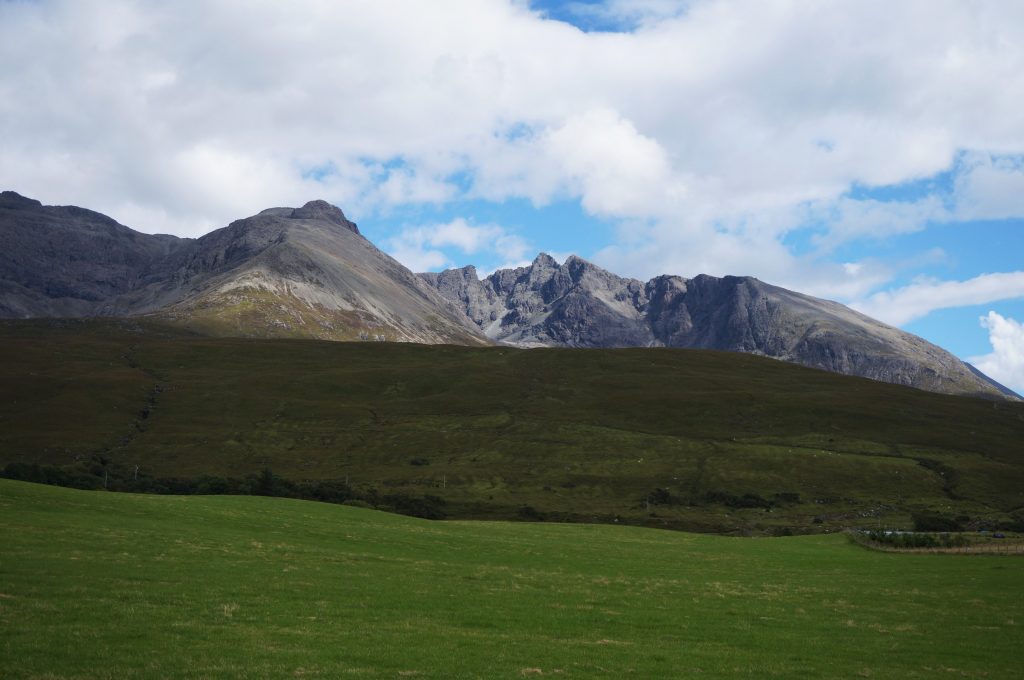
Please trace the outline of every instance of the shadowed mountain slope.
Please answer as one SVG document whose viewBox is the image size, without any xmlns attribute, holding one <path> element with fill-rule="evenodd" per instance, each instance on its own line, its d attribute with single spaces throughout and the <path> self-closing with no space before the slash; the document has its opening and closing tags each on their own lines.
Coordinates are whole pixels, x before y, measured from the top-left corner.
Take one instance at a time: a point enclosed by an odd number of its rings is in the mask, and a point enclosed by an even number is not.
<svg viewBox="0 0 1024 680">
<path fill-rule="evenodd" d="M 46 317 L 74 317 L 103 315 L 112 301 L 129 292 L 144 289 L 167 278 L 180 258 L 195 245 L 193 241 L 166 235 L 150 235 L 137 232 L 100 213 L 73 206 L 44 206 L 39 202 L 8 191 L 0 194 L 0 317 L 11 318 Z"/>
</svg>

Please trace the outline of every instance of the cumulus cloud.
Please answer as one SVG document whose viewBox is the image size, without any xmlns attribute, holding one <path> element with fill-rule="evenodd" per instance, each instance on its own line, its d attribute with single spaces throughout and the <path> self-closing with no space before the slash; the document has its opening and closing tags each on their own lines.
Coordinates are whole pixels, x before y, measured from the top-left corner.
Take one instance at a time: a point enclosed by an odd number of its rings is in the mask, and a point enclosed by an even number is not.
<svg viewBox="0 0 1024 680">
<path fill-rule="evenodd" d="M 447 223 L 406 228 L 387 242 L 387 251 L 394 257 L 414 271 L 429 271 L 457 265 L 446 253 L 445 248 L 453 248 L 465 255 L 485 254 L 502 262 L 518 262 L 529 252 L 529 246 L 524 239 L 495 224 L 475 225 L 463 218 L 457 218 Z"/>
<path fill-rule="evenodd" d="M 856 262 L 834 262 L 811 255 L 795 255 L 768 230 L 760 231 L 754 226 L 732 230 L 723 230 L 701 225 L 686 225 L 676 230 L 663 222 L 644 227 L 634 225 L 632 238 L 600 250 L 594 257 L 595 262 L 613 271 L 642 279 L 663 273 L 673 273 L 691 277 L 701 273 L 721 276 L 740 273 L 755 276 L 766 282 L 825 298 L 844 301 L 861 298 L 891 279 L 893 274 L 890 266 L 870 258 Z M 640 232 L 653 236 L 637 236 Z"/>
<path fill-rule="evenodd" d="M 539 133 L 535 131 L 511 143 L 508 149 L 495 149 L 496 164 L 490 158 L 481 158 L 480 171 L 474 190 L 475 195 L 495 200 L 525 195 L 538 204 L 545 204 L 555 198 L 579 197 L 585 210 L 594 215 L 616 217 L 665 214 L 678 204 L 676 199 L 685 189 L 678 177 L 674 176 L 667 152 L 657 141 L 640 133 L 633 124 L 611 109 L 598 108 L 570 116 L 563 122 Z"/>
<path fill-rule="evenodd" d="M 957 174 L 955 185 L 956 210 L 955 217 L 962 220 L 1001 219 L 1024 216 L 1024 157 L 994 157 L 988 154 L 972 153 L 965 156 L 962 171 Z"/>
<path fill-rule="evenodd" d="M 931 195 L 914 201 L 883 201 L 872 199 L 853 199 L 846 197 L 809 207 L 808 219 L 827 226 L 827 230 L 815 236 L 814 241 L 822 250 L 827 252 L 846 242 L 866 238 L 881 239 L 923 230 L 930 222 L 946 222 L 952 218 L 941 196 Z"/>
<path fill-rule="evenodd" d="M 970 358 L 969 361 L 985 374 L 1020 394 L 1024 394 L 1024 324 L 1013 319 L 1004 317 L 992 310 L 987 315 L 980 318 L 981 325 L 988 330 L 993 351 L 986 355 Z"/>
<path fill-rule="evenodd" d="M 983 274 L 965 281 L 920 281 L 901 288 L 876 293 L 864 300 L 850 305 L 857 310 L 893 325 L 901 325 L 925 316 L 933 310 L 983 304 L 1020 297 L 1024 297 L 1024 271 L 1002 273 Z"/>
<path fill-rule="evenodd" d="M 219 147 L 248 172 L 231 180 L 239 193 L 268 194 L 261 178 L 268 170 L 282 174 L 270 204 L 309 190 L 296 164 L 404 159 L 408 168 L 377 201 L 444 200 L 448 192 L 438 188 L 453 171 L 487 172 L 492 159 L 528 173 L 571 150 L 559 167 L 540 169 L 539 176 L 578 195 L 596 211 L 631 217 L 662 209 L 661 202 L 623 199 L 609 183 L 637 171 L 650 196 L 674 195 L 682 178 L 694 177 L 701 189 L 675 204 L 677 212 L 706 202 L 711 212 L 839 196 L 852 181 L 878 186 L 947 169 L 958 147 L 1021 152 L 1024 140 L 1016 103 L 1024 99 L 1024 10 L 1014 3 L 865 2 L 804 6 L 786 2 L 608 2 L 599 11 L 645 16 L 643 27 L 630 34 L 585 34 L 509 0 L 461 0 L 434 7 L 403 2 L 251 4 L 186 0 L 170 5 L 139 0 L 53 0 L 0 5 L 0 46 L 6 63 L 23 66 L 4 70 L 2 182 L 34 192 L 120 196 L 130 191 L 150 202 L 233 212 L 242 200 L 208 186 L 202 150 Z M 516 138 L 501 133 L 519 125 L 535 131 L 548 153 L 515 155 Z M 352 199 L 375 186 L 371 166 L 334 189 Z M 177 158 L 180 181 L 167 185 L 168 161 Z"/>
<path fill-rule="evenodd" d="M 1019 104 L 1024 98 L 1024 3 L 931 0 L 794 3 L 787 0 L 613 0 L 574 9 L 629 26 L 629 33 L 585 32 L 533 9 L 526 0 L 453 0 L 441 4 L 404 1 L 245 3 L 224 0 L 44 0 L 0 4 L 0 88 L 0 185 L 52 203 L 75 203 L 104 211 L 138 229 L 196 235 L 271 205 L 298 205 L 317 196 L 339 204 L 356 219 L 403 205 L 480 198 L 496 201 L 578 199 L 587 212 L 619 223 L 618 238 L 600 253 L 603 263 L 634 273 L 744 273 L 838 297 L 860 297 L 886 281 L 886 266 L 873 262 L 840 263 L 792 254 L 784 239 L 796 229 L 814 227 L 823 255 L 852 240 L 913 232 L 932 222 L 1022 215 L 1024 131 Z M 851 187 L 877 187 L 920 180 L 957 168 L 952 195 L 899 202 L 851 198 Z M 419 268 L 442 266 L 445 246 L 403 233 L 391 245 Z"/>
</svg>

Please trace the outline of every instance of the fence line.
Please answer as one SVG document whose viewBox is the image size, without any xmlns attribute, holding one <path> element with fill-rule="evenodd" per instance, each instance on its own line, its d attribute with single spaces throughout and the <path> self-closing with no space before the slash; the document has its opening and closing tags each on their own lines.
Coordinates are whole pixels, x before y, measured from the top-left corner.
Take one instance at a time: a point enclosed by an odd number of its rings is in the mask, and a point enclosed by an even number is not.
<svg viewBox="0 0 1024 680">
<path fill-rule="evenodd" d="M 906 553 L 971 554 L 991 554 L 1024 555 L 1024 543 L 985 543 L 961 546 L 916 548 L 906 547 L 897 547 L 883 544 L 872 541 L 858 532 L 849 534 L 854 542 L 869 549 L 885 552 Z"/>
</svg>

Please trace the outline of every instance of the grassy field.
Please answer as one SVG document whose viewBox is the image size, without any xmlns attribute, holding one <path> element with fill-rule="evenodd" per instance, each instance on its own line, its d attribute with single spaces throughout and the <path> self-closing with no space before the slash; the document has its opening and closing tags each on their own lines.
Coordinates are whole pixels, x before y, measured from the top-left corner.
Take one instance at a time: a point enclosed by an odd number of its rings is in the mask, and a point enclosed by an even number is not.
<svg viewBox="0 0 1024 680">
<path fill-rule="evenodd" d="M 580 678 L 1020 678 L 1024 637 L 1024 559 L 1012 557 L 885 554 L 860 548 L 838 535 L 773 538 L 729 538 L 629 527 L 488 522 L 433 522 L 356 508 L 292 500 L 245 497 L 176 497 L 83 491 L 0 480 L 0 677 L 9 678 L 487 678 L 557 677 Z"/>
<path fill-rule="evenodd" d="M 99 455 L 115 469 L 159 477 L 244 476 L 266 468 L 287 479 L 343 480 L 358 492 L 440 497 L 450 517 L 617 522 L 730 533 L 809 532 L 849 526 L 910 526 L 913 514 L 930 513 L 972 524 L 1024 521 L 1024 404 L 944 396 L 735 353 L 658 349 L 608 350 L 526 350 L 397 344 L 202 338 L 143 322 L 35 322 L 0 323 L 0 463 L 84 464 Z"/>
</svg>

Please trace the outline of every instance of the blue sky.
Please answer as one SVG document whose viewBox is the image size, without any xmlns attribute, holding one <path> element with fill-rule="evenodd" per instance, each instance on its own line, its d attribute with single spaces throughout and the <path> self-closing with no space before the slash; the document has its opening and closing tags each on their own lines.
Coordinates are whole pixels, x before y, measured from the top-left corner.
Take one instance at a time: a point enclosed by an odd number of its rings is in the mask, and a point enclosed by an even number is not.
<svg viewBox="0 0 1024 680">
<path fill-rule="evenodd" d="M 944 346 L 1019 391 L 1024 390 L 1024 121 L 1024 5 L 993 0 L 852 0 L 832 3 L 724 0 L 451 0 L 445 3 L 325 3 L 308 0 L 240 6 L 226 0 L 182 0 L 171 5 L 143 0 L 43 0 L 0 3 L 0 186 L 50 203 L 87 205 L 139 230 L 196 236 L 267 207 L 324 198 L 342 207 L 370 239 L 415 270 L 475 264 L 482 273 L 527 262 L 542 250 L 561 258 L 573 252 L 621 274 L 645 279 L 658 274 L 741 274 L 844 303 Z"/>
</svg>

